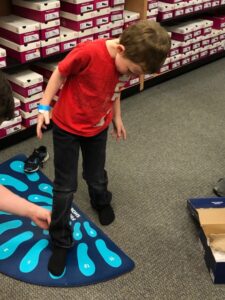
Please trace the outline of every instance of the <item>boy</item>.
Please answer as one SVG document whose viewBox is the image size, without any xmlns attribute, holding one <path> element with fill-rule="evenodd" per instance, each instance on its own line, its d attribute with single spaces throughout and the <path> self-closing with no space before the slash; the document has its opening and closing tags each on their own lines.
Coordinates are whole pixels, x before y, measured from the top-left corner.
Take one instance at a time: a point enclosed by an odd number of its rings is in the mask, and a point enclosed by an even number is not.
<svg viewBox="0 0 225 300">
<path fill-rule="evenodd" d="M 70 211 L 74 193 L 77 189 L 77 172 L 79 149 L 81 149 L 83 160 L 83 177 L 87 182 L 91 205 L 97 211 L 101 225 L 107 225 L 114 221 L 115 216 L 111 203 L 112 195 L 107 189 L 108 180 L 105 168 L 107 131 L 110 123 L 113 119 L 114 133 L 117 139 L 126 139 L 126 131 L 122 122 L 120 106 L 120 91 L 124 83 L 124 77 L 120 79 L 120 75 L 130 76 L 156 72 L 163 63 L 170 48 L 170 39 L 168 34 L 157 22 L 142 21 L 127 28 L 119 39 L 109 40 L 97 40 L 80 44 L 69 53 L 65 59 L 61 61 L 49 80 L 44 96 L 40 103 L 37 130 L 37 137 L 42 138 L 41 128 L 49 123 L 49 104 L 59 88 L 63 85 L 59 99 L 54 108 L 52 117 L 53 121 L 53 131 L 55 178 L 53 192 L 53 205 L 52 220 L 50 226 L 50 234 L 53 246 L 53 252 L 48 265 L 48 269 L 53 275 L 58 276 L 63 272 L 65 266 L 67 252 L 73 243 L 72 233 L 69 224 Z"/>
<path fill-rule="evenodd" d="M 45 209 L 33 204 L 13 193 L 2 185 L 0 185 L 0 210 L 21 216 L 27 217 L 34 221 L 38 226 L 44 229 L 48 229 L 51 219 L 51 213 Z M 11 88 L 9 83 L 4 76 L 2 72 L 0 72 L 0 125 L 3 121 L 12 119 L 14 116 L 14 100 L 12 94 Z"/>
</svg>

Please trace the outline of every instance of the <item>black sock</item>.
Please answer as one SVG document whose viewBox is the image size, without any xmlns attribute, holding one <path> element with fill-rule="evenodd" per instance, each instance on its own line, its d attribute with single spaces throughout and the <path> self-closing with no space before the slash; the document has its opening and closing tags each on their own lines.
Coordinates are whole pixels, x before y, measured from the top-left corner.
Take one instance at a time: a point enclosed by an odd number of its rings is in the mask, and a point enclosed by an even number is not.
<svg viewBox="0 0 225 300">
<path fill-rule="evenodd" d="M 49 272 L 55 276 L 60 276 L 63 272 L 65 268 L 66 264 L 66 260 L 68 248 L 56 247 L 54 247 L 50 258 L 48 264 L 48 268 Z"/>
<path fill-rule="evenodd" d="M 103 207 L 102 208 L 97 210 L 98 211 L 99 219 L 100 223 L 103 225 L 107 225 L 111 224 L 114 220 L 115 219 L 115 215 L 113 209 L 110 204 L 108 205 L 107 205 Z"/>
</svg>

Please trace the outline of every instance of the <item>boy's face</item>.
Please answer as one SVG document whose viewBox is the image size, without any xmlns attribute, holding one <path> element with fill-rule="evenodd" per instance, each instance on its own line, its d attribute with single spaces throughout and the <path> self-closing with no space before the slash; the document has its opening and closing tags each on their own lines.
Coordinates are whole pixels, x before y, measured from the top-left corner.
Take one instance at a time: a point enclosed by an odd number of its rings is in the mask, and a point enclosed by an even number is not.
<svg viewBox="0 0 225 300">
<path fill-rule="evenodd" d="M 124 56 L 124 51 L 118 51 L 116 55 L 115 60 L 116 67 L 118 72 L 123 75 L 136 76 L 144 74 L 144 72 L 141 66 L 135 63 L 128 59 Z"/>
</svg>

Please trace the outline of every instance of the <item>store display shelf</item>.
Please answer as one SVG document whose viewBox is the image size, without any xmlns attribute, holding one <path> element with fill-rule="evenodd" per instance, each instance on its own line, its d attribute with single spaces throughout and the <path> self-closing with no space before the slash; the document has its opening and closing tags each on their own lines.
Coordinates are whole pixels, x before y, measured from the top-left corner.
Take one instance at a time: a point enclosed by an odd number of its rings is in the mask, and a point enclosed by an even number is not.
<svg viewBox="0 0 225 300">
<path fill-rule="evenodd" d="M 9 72 L 13 72 L 17 70 L 22 68 L 26 68 L 30 65 L 37 62 L 50 62 L 55 60 L 59 60 L 63 59 L 68 52 L 62 52 L 64 53 L 60 53 L 46 57 L 42 57 L 38 59 L 30 61 L 30 62 L 23 63 L 23 64 L 16 60 L 12 58 L 8 58 L 6 59 L 7 63 L 6 67 L 0 69 L 3 71 Z"/>
<path fill-rule="evenodd" d="M 36 135 L 36 125 L 34 125 L 32 126 L 27 128 L 23 128 L 23 129 L 12 134 L 1 139 L 0 140 L 0 150 L 14 145 Z M 49 125 L 45 131 L 51 129 L 53 125 Z"/>
<path fill-rule="evenodd" d="M 223 5 L 221 5 L 209 8 L 199 11 L 191 13 L 178 16 L 177 17 L 169 18 L 165 20 L 161 20 L 160 22 L 163 26 L 166 25 L 173 25 L 179 22 L 183 22 L 192 18 L 200 17 L 201 16 L 206 14 L 215 12 L 220 10 L 220 11 L 224 9 L 225 11 L 225 4 Z"/>
<path fill-rule="evenodd" d="M 223 51 L 215 54 L 194 62 L 172 70 L 161 74 L 145 81 L 144 85 L 144 89 L 151 87 L 158 84 L 166 81 L 167 80 L 174 78 L 187 72 L 191 71 L 209 63 L 213 62 L 217 60 L 225 57 L 225 51 Z"/>
</svg>

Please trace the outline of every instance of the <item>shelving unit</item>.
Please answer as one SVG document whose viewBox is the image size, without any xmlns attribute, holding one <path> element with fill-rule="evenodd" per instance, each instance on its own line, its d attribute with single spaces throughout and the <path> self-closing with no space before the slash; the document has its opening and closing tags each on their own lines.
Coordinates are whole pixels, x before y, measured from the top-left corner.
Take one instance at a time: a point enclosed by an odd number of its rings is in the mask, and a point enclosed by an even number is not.
<svg viewBox="0 0 225 300">
<path fill-rule="evenodd" d="M 153 77 L 145 81 L 142 75 L 140 79 L 140 84 L 130 87 L 122 92 L 122 99 L 126 98 L 132 95 L 136 94 L 145 89 L 168 80 L 185 73 L 191 71 L 204 65 L 225 57 L 225 51 L 218 53 L 194 62 L 183 66 L 179 68 L 171 70 L 167 72 Z M 225 5 L 222 5 L 192 13 L 165 20 L 160 22 L 164 26 L 168 26 L 172 25 L 188 20 L 195 18 L 198 18 L 202 16 L 216 11 L 225 11 Z M 35 135 L 36 129 L 36 125 L 23 130 L 19 131 L 0 140 L 0 149 L 8 147 Z M 126 0 L 125 5 L 125 9 L 132 11 L 139 12 L 142 19 L 146 19 L 147 15 L 147 0 Z M 22 64 L 14 60 L 10 59 L 7 62 L 8 64 L 6 68 L 4 68 L 8 73 L 19 68 L 23 67 L 27 67 L 30 63 Z M 10 14 L 11 10 L 11 5 L 10 1 L 6 0 L 2 0 L 0 10 L 0 16 Z M 42 58 L 36 61 L 45 61 L 45 62 L 63 58 L 67 53 L 61 53 L 47 58 Z M 50 125 L 48 129 L 52 128 Z"/>
</svg>

